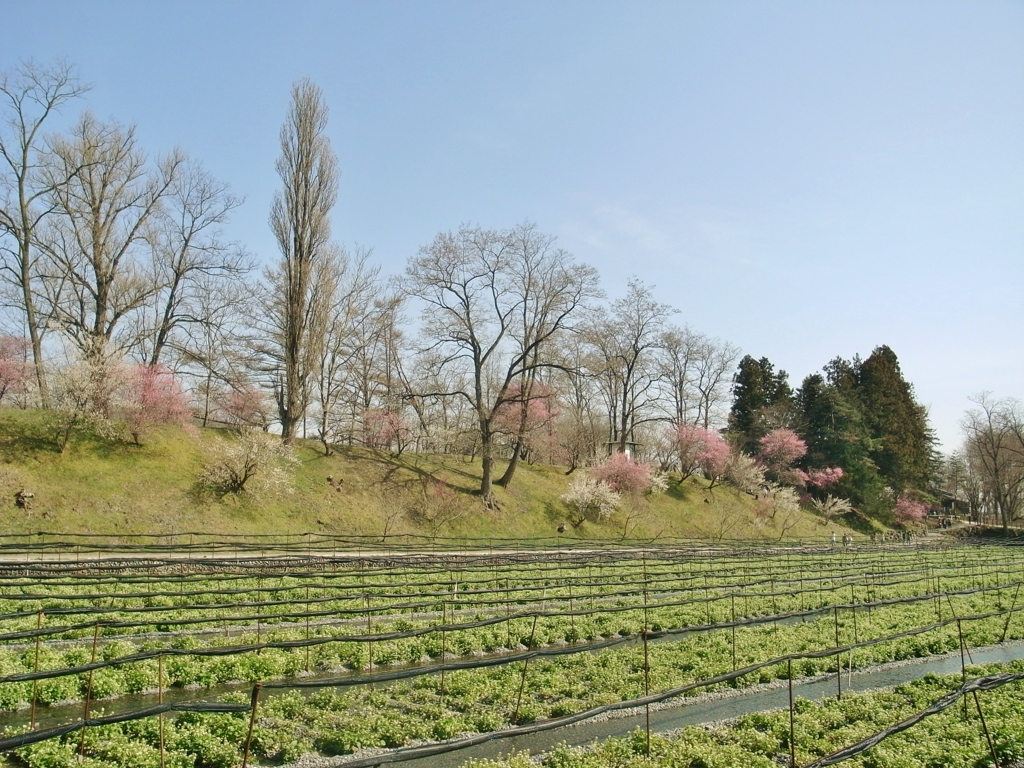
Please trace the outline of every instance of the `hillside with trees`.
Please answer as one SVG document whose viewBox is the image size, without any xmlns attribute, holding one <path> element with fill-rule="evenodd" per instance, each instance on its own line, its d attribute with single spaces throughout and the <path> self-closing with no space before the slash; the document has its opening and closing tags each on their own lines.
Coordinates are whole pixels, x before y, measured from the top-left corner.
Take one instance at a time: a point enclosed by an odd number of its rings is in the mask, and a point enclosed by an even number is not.
<svg viewBox="0 0 1024 768">
<path fill-rule="evenodd" d="M 48 445 L 70 464 L 82 446 L 123 459 L 158 435 L 165 441 L 197 440 L 243 454 L 242 468 L 210 467 L 200 448 L 181 448 L 192 494 L 207 515 L 207 493 L 238 502 L 262 484 L 295 492 L 315 452 L 321 465 L 360 459 L 430 479 L 422 495 L 456 493 L 492 514 L 518 507 L 509 501 L 538 474 L 561 480 L 548 485 L 549 520 L 605 526 L 631 499 L 729 493 L 755 527 L 779 531 L 805 514 L 828 520 L 911 524 L 941 499 L 947 479 L 981 467 L 1006 487 L 1006 447 L 986 447 L 985 434 L 1013 434 L 1004 405 L 986 399 L 967 425 L 972 446 L 943 472 L 927 419 L 891 348 L 879 346 L 864 360 L 836 358 L 793 390 L 785 371 L 676 320 L 679 310 L 656 300 L 652 288 L 634 277 L 616 299 L 604 296 L 599 275 L 529 221 L 497 229 L 471 225 L 439 233 L 408 260 L 402 274 L 386 277 L 366 249 L 350 250 L 330 236 L 340 173 L 327 133 L 329 112 L 321 90 L 308 79 L 295 84 L 280 135 L 279 187 L 269 217 L 280 254 L 260 272 L 244 245 L 225 241 L 222 228 L 241 198 L 179 149 L 155 157 L 141 148 L 135 127 L 83 113 L 64 134 L 49 131 L 55 115 L 76 106 L 88 91 L 70 66 L 26 64 L 0 78 L 4 122 L 0 137 L 0 266 L 5 310 L 0 345 L 0 406 L 23 412 L 4 423 L 32 425 L 20 438 L 15 427 L 8 445 L 37 445 L 29 461 L 42 461 Z M 1019 492 L 990 499 L 1008 524 L 1020 511 Z M 255 455 L 259 471 L 244 466 L 246 451 Z"/>
</svg>

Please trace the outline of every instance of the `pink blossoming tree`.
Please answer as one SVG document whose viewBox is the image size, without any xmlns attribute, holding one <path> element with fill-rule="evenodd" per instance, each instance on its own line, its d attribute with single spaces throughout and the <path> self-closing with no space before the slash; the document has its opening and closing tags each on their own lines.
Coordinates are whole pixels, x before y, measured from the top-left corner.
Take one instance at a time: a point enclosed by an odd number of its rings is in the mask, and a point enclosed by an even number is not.
<svg viewBox="0 0 1024 768">
<path fill-rule="evenodd" d="M 388 408 L 372 408 L 365 413 L 363 422 L 364 434 L 364 439 L 367 445 L 373 449 L 393 451 L 400 455 L 411 439 L 411 431 L 406 424 L 401 413 L 394 409 Z"/>
<path fill-rule="evenodd" d="M 217 394 L 215 401 L 223 416 L 226 421 L 236 427 L 263 427 L 267 423 L 266 400 L 262 392 L 251 383 L 241 382 L 227 387 Z"/>
<path fill-rule="evenodd" d="M 839 481 L 845 474 L 844 470 L 840 467 L 829 467 L 818 470 L 812 470 L 807 473 L 806 485 L 815 488 L 821 489 L 833 485 Z"/>
<path fill-rule="evenodd" d="M 675 441 L 678 453 L 683 481 L 699 470 L 714 484 L 725 472 L 731 456 L 731 450 L 728 444 L 716 431 L 688 424 L 682 424 L 677 428 Z"/>
<path fill-rule="evenodd" d="M 617 452 L 592 468 L 591 474 L 594 479 L 605 484 L 617 493 L 639 495 L 662 483 L 648 464 L 633 461 L 627 454 Z"/>
<path fill-rule="evenodd" d="M 807 454 L 807 444 L 793 430 L 779 427 L 760 439 L 760 449 L 757 459 L 764 469 L 766 477 L 780 484 L 818 489 L 829 487 L 841 480 L 845 473 L 841 467 L 831 467 L 806 471 L 792 466 Z"/>
<path fill-rule="evenodd" d="M 25 407 L 24 399 L 28 392 L 33 372 L 28 356 L 30 348 L 29 340 L 18 337 L 3 334 L 0 338 L 0 402 L 6 399 L 12 399 L 21 403 Z"/>
<path fill-rule="evenodd" d="M 919 521 L 923 519 L 927 516 L 929 508 L 928 504 L 901 496 L 895 501 L 894 512 L 898 521 L 903 524 L 907 524 Z"/>
<path fill-rule="evenodd" d="M 764 436 L 759 440 L 760 447 L 758 458 L 769 472 L 779 473 L 786 470 L 807 453 L 807 444 L 794 431 L 784 428 L 778 428 Z"/>
<path fill-rule="evenodd" d="M 192 413 L 188 398 L 180 384 L 168 368 L 157 366 L 138 366 L 134 371 L 128 387 L 126 401 L 123 407 L 125 423 L 136 444 L 141 444 L 141 439 L 155 425 L 176 425 L 185 426 L 191 418 Z"/>
</svg>

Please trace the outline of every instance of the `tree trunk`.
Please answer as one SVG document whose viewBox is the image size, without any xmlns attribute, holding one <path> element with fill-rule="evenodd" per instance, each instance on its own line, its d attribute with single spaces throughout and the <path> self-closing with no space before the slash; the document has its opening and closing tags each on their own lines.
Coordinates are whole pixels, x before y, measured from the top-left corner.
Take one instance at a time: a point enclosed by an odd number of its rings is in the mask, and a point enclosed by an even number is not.
<svg viewBox="0 0 1024 768">
<path fill-rule="evenodd" d="M 480 494 L 485 503 L 489 507 L 493 506 L 493 491 L 492 484 L 493 470 L 492 437 L 489 427 L 489 422 L 481 420 L 480 448 L 482 464 L 482 474 L 480 490 Z"/>
<path fill-rule="evenodd" d="M 51 402 L 43 359 L 41 335 L 36 324 L 35 308 L 30 298 L 26 298 L 26 319 L 29 331 L 32 350 L 34 367 L 39 394 L 41 408 L 48 411 L 51 407 Z M 26 290 L 27 296 L 30 291 Z"/>
<path fill-rule="evenodd" d="M 507 488 L 513 477 L 517 468 L 520 458 L 520 454 L 522 446 L 522 439 L 517 437 L 512 456 L 506 469 L 502 476 L 496 481 L 497 485 Z"/>
</svg>

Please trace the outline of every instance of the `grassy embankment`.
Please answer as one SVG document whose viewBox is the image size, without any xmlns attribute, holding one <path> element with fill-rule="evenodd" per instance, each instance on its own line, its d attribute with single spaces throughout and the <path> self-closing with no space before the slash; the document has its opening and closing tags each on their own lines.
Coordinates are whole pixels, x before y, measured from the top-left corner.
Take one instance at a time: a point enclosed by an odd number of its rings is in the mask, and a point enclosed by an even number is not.
<svg viewBox="0 0 1024 768">
<path fill-rule="evenodd" d="M 559 467 L 521 464 L 509 489 L 497 488 L 497 508 L 487 510 L 473 492 L 479 485 L 480 463 L 460 457 L 404 453 L 400 456 L 358 448 L 342 449 L 327 458 L 318 442 L 301 440 L 294 451 L 299 460 L 285 489 L 272 494 L 219 496 L 200 487 L 196 480 L 206 459 L 231 434 L 217 430 L 200 430 L 197 436 L 175 428 L 160 429 L 145 437 L 140 447 L 129 440 L 103 439 L 85 434 L 75 435 L 61 454 L 44 413 L 0 409 L 0 505 L 4 533 L 63 532 L 111 534 L 205 532 L 225 535 L 316 532 L 379 536 L 405 533 L 474 538 L 551 537 L 569 515 L 559 498 L 570 480 Z M 666 493 L 626 503 L 608 521 L 567 527 L 566 538 L 613 540 L 623 538 L 684 537 L 777 540 L 781 537 L 823 540 L 833 528 L 841 535 L 845 530 L 806 512 L 789 519 L 755 519 L 753 498 L 726 487 L 709 488 L 705 480 L 692 478 L 682 483 L 673 478 Z M 16 508 L 14 496 L 22 488 L 35 494 L 29 510 Z"/>
</svg>

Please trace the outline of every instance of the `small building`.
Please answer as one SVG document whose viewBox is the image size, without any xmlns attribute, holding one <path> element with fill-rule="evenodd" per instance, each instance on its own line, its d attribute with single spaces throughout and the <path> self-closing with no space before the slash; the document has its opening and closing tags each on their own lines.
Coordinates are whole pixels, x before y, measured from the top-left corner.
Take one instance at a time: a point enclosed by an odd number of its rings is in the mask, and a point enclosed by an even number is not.
<svg viewBox="0 0 1024 768">
<path fill-rule="evenodd" d="M 636 460 L 640 454 L 640 443 L 636 442 L 627 441 L 624 448 L 621 452 L 632 460 Z M 618 441 L 610 441 L 606 443 L 607 455 L 610 456 L 620 452 L 620 442 Z"/>
</svg>

